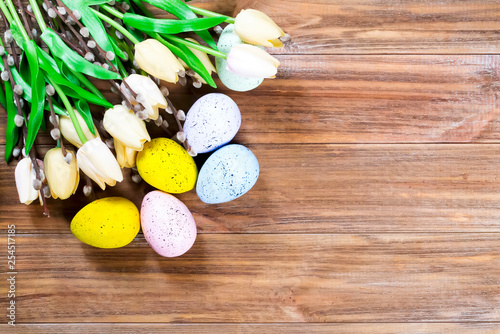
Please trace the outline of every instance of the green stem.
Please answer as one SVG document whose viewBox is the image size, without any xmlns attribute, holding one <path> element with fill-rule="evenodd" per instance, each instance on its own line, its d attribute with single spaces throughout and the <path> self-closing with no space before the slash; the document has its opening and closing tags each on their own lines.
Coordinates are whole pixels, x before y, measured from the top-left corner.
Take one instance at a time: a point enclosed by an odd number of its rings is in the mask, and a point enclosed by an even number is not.
<svg viewBox="0 0 500 334">
<path fill-rule="evenodd" d="M 3 13 L 10 25 L 12 23 L 13 19 L 8 9 L 5 5 L 4 1 L 0 1 L 0 9 Z"/>
<path fill-rule="evenodd" d="M 107 12 L 120 19 L 123 20 L 124 14 L 112 7 L 108 5 L 104 4 L 100 6 L 100 7 L 107 11 Z"/>
<path fill-rule="evenodd" d="M 96 96 L 104 98 L 102 94 L 86 77 L 80 72 L 75 71 L 71 69 L 69 70 L 77 77 L 80 82 L 92 92 Z"/>
<path fill-rule="evenodd" d="M 6 0 L 7 5 L 10 11 L 12 16 L 11 17 L 21 33 L 25 41 L 31 40 L 30 39 L 22 23 L 12 2 L 12 0 Z M 9 23 L 12 24 L 12 21 Z M 22 41 L 17 41 L 20 42 Z"/>
<path fill-rule="evenodd" d="M 62 102 L 66 108 L 68 112 L 73 125 L 82 144 L 86 144 L 87 140 L 79 123 L 74 110 L 66 95 L 64 93 L 58 84 L 53 81 L 49 76 L 45 77 L 47 78 L 56 91 Z"/>
<path fill-rule="evenodd" d="M 194 13 L 207 17 L 214 17 L 221 16 L 221 14 L 217 13 L 207 10 L 199 8 L 194 6 L 188 5 L 188 6 Z M 227 23 L 235 23 L 235 18 L 231 17 L 229 17 L 224 21 Z"/>
<path fill-rule="evenodd" d="M 38 24 L 42 32 L 47 28 L 44 19 L 37 3 L 36 0 L 29 0 L 29 1 Z"/>
<path fill-rule="evenodd" d="M 165 35 L 161 35 L 166 39 L 177 42 L 181 44 L 183 44 L 191 48 L 199 50 L 208 54 L 210 54 L 214 56 L 226 59 L 227 58 L 227 54 L 215 50 L 209 47 L 204 46 L 197 43 L 191 42 L 182 38 L 173 35 L 169 35 L 163 34 Z"/>
<path fill-rule="evenodd" d="M 115 21 L 111 18 L 98 11 L 94 9 L 89 7 L 93 12 L 95 14 L 104 21 L 108 23 L 130 40 L 132 43 L 137 44 L 141 42 L 137 39 L 127 30 L 121 25 Z M 123 14 L 119 12 L 117 13 L 121 14 L 123 18 Z"/>
</svg>

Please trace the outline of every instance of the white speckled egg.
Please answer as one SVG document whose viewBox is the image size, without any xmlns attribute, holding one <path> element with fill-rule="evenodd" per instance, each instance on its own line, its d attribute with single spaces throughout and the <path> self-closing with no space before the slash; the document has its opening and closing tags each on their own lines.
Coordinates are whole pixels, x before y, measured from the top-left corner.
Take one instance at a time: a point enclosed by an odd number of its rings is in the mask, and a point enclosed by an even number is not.
<svg viewBox="0 0 500 334">
<path fill-rule="evenodd" d="M 235 199 L 241 196 L 247 192 L 253 187 L 257 180 L 259 175 L 259 164 L 257 159 L 253 153 L 247 148 L 241 145 L 233 144 L 221 148 L 211 155 L 202 167 L 198 177 L 196 188 L 197 194 L 201 201 L 210 204 L 224 203 Z"/>
<path fill-rule="evenodd" d="M 142 231 L 148 244 L 160 255 L 166 257 L 176 257 L 181 255 L 188 251 L 192 246 L 196 238 L 197 232 L 196 224 L 192 215 L 188 208 L 182 202 L 172 195 L 159 191 L 152 191 L 145 196 L 142 202 L 140 214 Z"/>
<path fill-rule="evenodd" d="M 229 96 L 218 93 L 212 93 L 203 96 L 197 100 L 189 110 L 183 127 L 189 145 L 193 148 L 196 153 L 204 153 L 212 151 L 232 140 L 240 128 L 241 122 L 241 116 L 240 111 L 237 105 Z"/>
<path fill-rule="evenodd" d="M 235 91 L 249 91 L 259 86 L 263 82 L 264 78 L 251 78 L 238 75 L 227 69 L 227 61 L 220 57 L 215 57 L 215 63 L 218 75 L 222 83 L 228 88 Z M 230 24 L 224 29 L 219 38 L 217 46 L 221 52 L 228 53 L 234 45 L 243 44 L 245 43 L 234 33 L 234 25 Z"/>
</svg>

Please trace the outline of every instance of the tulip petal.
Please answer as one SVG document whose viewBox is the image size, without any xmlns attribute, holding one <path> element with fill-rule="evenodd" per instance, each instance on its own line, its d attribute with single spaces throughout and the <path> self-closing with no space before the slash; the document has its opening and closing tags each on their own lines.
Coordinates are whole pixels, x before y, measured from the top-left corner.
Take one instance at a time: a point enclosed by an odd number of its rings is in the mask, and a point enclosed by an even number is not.
<svg viewBox="0 0 500 334">
<path fill-rule="evenodd" d="M 149 118 L 155 120 L 158 118 L 158 107 L 163 109 L 167 107 L 167 103 L 165 98 L 156 84 L 149 77 L 137 74 L 133 74 L 128 77 L 125 80 L 127 84 L 136 94 L 140 94 L 145 97 L 146 103 L 141 103 L 148 112 Z M 122 89 L 127 93 L 126 85 L 122 82 Z M 137 101 L 133 101 L 133 103 L 137 103 Z"/>
<path fill-rule="evenodd" d="M 283 30 L 266 14 L 257 10 L 249 9 L 244 9 L 235 17 L 235 26 L 234 31 L 242 40 L 250 44 L 271 47 L 282 47 L 283 45 L 279 38 L 285 35 Z"/>
<path fill-rule="evenodd" d="M 271 78 L 275 77 L 280 62 L 265 51 L 257 47 L 246 44 L 241 44 L 233 47 L 227 57 L 227 68 L 234 73 L 247 77 L 267 78 Z"/>
<path fill-rule="evenodd" d="M 149 74 L 155 77 L 169 82 L 176 83 L 178 80 L 178 72 L 184 71 L 184 68 L 169 49 L 158 41 L 154 39 L 148 39 L 135 45 L 135 59 L 140 68 Z"/>
<path fill-rule="evenodd" d="M 135 166 L 136 164 L 136 158 L 138 151 L 132 149 L 126 146 L 118 140 L 114 138 L 114 144 L 117 160 L 121 168 L 131 168 Z"/>
<path fill-rule="evenodd" d="M 18 193 L 20 202 L 28 205 L 29 204 L 38 197 L 39 192 L 33 188 L 33 181 L 35 177 L 34 169 L 30 158 L 27 157 L 20 160 L 17 165 L 15 171 L 15 180 L 16 186 Z"/>
<path fill-rule="evenodd" d="M 82 146 L 82 143 L 79 137 L 71 120 L 69 116 L 61 116 L 59 120 L 59 128 L 63 137 L 67 140 L 72 144 L 78 148 Z M 85 136 L 89 141 L 100 136 L 94 124 L 94 128 L 96 135 L 92 134 L 89 129 L 83 118 L 77 110 L 75 110 L 75 114 Z"/>
<path fill-rule="evenodd" d="M 148 133 L 144 122 L 137 117 L 133 111 L 126 108 L 122 105 L 116 105 L 113 109 L 108 109 L 105 113 L 103 120 L 104 127 L 112 136 L 120 141 L 125 145 L 136 150 L 142 150 L 143 144 L 151 139 Z"/>
<path fill-rule="evenodd" d="M 104 144 L 100 138 L 96 138 L 85 143 L 77 152 L 77 163 L 79 168 L 92 179 L 104 190 L 105 188 L 105 184 L 114 185 L 116 181 L 121 182 L 123 179 L 123 175 L 120 167 L 116 159 L 108 147 Z"/>
<path fill-rule="evenodd" d="M 46 153 L 44 159 L 45 173 L 50 189 L 53 198 L 67 199 L 73 194 L 74 194 L 78 186 L 79 180 L 78 166 L 75 158 L 68 164 L 65 160 L 61 148 L 53 148 Z M 73 151 L 67 151 L 68 154 L 75 156 Z"/>
</svg>

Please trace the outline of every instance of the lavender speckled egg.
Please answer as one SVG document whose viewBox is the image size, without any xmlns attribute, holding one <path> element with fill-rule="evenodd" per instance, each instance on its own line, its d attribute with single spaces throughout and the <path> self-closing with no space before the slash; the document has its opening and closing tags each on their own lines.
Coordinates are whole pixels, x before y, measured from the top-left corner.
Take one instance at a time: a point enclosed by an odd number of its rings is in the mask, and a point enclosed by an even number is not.
<svg viewBox="0 0 500 334">
<path fill-rule="evenodd" d="M 264 78 L 251 78 L 238 75 L 227 69 L 227 61 L 220 57 L 215 57 L 215 63 L 218 75 L 222 83 L 228 88 L 235 91 L 240 91 L 242 92 L 251 90 L 259 86 L 263 82 Z M 234 32 L 234 25 L 230 24 L 224 29 L 219 38 L 217 46 L 220 52 L 228 53 L 233 46 L 244 43 Z"/>
<path fill-rule="evenodd" d="M 151 247 L 160 255 L 166 257 L 177 257 L 187 252 L 192 246 L 196 238 L 197 232 L 196 224 L 192 215 L 188 208 L 182 202 L 172 195 L 159 191 L 152 191 L 145 196 L 142 202 L 140 213 L 142 230 L 146 240 Z"/>
<path fill-rule="evenodd" d="M 253 153 L 247 148 L 241 145 L 233 144 L 221 148 L 211 155 L 202 167 L 198 177 L 196 188 L 197 194 L 201 201 L 210 204 L 215 204 L 227 202 L 235 199 L 241 196 L 247 192 L 253 187 L 257 180 L 259 175 L 259 164 L 257 159 Z"/>
<path fill-rule="evenodd" d="M 241 122 L 241 116 L 239 108 L 236 104 L 229 96 L 219 93 L 212 93 L 203 96 L 196 101 L 187 113 L 184 125 L 184 131 L 189 144 L 193 148 L 196 153 L 204 153 L 212 151 L 232 140 L 240 128 Z"/>
</svg>

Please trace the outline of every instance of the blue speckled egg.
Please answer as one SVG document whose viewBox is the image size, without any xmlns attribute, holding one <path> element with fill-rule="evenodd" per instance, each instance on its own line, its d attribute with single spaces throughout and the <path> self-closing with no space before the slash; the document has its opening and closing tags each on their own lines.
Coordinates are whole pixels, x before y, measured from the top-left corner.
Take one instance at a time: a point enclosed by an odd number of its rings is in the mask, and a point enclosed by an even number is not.
<svg viewBox="0 0 500 334">
<path fill-rule="evenodd" d="M 264 78 L 250 78 L 238 75 L 227 69 L 227 61 L 220 57 L 215 57 L 215 63 L 218 75 L 222 83 L 228 88 L 235 91 L 249 91 L 259 86 L 263 82 Z M 234 45 L 242 44 L 244 43 L 234 32 L 234 25 L 230 24 L 224 29 L 219 38 L 217 46 L 221 52 L 228 53 Z"/>
<path fill-rule="evenodd" d="M 253 153 L 247 148 L 241 145 L 233 144 L 221 148 L 211 155 L 202 167 L 197 181 L 196 190 L 198 197 L 204 202 L 210 204 L 215 204 L 227 202 L 235 199 L 241 196 L 247 192 L 253 187 L 257 180 L 259 175 L 259 164 L 257 159 Z"/>
<path fill-rule="evenodd" d="M 203 153 L 210 152 L 226 144 L 232 140 L 240 128 L 241 122 L 241 116 L 240 111 L 237 105 L 229 96 L 219 93 L 212 93 L 203 96 L 197 100 L 189 110 L 183 127 L 188 143 L 196 153 Z"/>
</svg>

